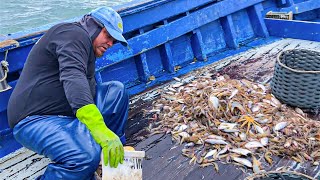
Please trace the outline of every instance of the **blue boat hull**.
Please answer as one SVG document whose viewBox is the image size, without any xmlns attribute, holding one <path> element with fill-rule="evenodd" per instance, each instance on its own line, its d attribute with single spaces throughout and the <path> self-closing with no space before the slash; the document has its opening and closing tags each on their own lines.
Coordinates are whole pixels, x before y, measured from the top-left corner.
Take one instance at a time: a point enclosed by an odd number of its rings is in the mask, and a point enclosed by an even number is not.
<svg viewBox="0 0 320 180">
<path fill-rule="evenodd" d="M 123 6 L 115 7 L 123 18 L 124 24 L 124 33 L 129 42 L 130 48 L 126 48 L 117 43 L 102 57 L 96 60 L 96 78 L 98 82 L 104 82 L 112 80 L 117 80 L 123 82 L 129 90 L 130 95 L 135 95 L 147 89 L 181 75 L 219 60 L 261 44 L 267 43 L 276 39 L 286 37 L 319 41 L 320 17 L 320 1 L 314 0 L 233 0 L 216 1 L 212 0 L 175 0 L 145 1 L 139 0 Z M 0 59 L 4 59 L 7 51 L 8 53 L 7 59 L 10 70 L 7 80 L 12 89 L 4 92 L 0 92 L 0 158 L 16 150 L 21 147 L 14 139 L 7 123 L 6 109 L 9 97 L 18 79 L 28 54 L 34 44 L 52 24 L 38 28 L 9 35 L 4 38 L 0 37 L 0 41 L 5 42 L 5 38 L 14 40 L 14 43 L 0 46 Z M 264 15 L 270 10 L 284 12 L 293 11 L 294 15 L 298 21 L 264 19 Z M 68 21 L 79 20 L 76 18 Z"/>
</svg>

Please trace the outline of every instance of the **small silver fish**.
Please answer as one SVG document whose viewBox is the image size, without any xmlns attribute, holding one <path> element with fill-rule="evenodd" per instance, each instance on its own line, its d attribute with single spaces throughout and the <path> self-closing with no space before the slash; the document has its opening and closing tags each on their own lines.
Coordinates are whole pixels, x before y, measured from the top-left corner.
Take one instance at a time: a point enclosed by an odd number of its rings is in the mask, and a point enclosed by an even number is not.
<svg viewBox="0 0 320 180">
<path fill-rule="evenodd" d="M 253 153 L 252 152 L 246 149 L 241 148 L 238 148 L 234 149 L 230 149 L 229 151 L 234 153 L 246 156 L 249 154 Z"/>
<path fill-rule="evenodd" d="M 253 142 L 247 142 L 249 143 L 245 144 L 245 147 L 248 149 L 256 148 L 263 147 L 263 146 L 260 142 L 256 141 L 251 141 Z"/>
<path fill-rule="evenodd" d="M 251 168 L 252 167 L 252 163 L 248 160 L 243 158 L 233 157 L 232 158 L 233 160 L 239 163 Z"/>
<path fill-rule="evenodd" d="M 267 145 L 269 140 L 268 137 L 264 137 L 260 139 L 261 144 L 264 146 L 266 146 Z"/>
<path fill-rule="evenodd" d="M 273 131 L 278 131 L 284 129 L 288 124 L 288 122 L 281 122 L 277 124 L 276 124 L 273 129 L 275 130 Z"/>
<path fill-rule="evenodd" d="M 213 149 L 215 150 L 211 150 L 205 155 L 204 159 L 205 159 L 212 156 L 215 157 L 213 156 L 217 153 L 217 149 Z"/>
<path fill-rule="evenodd" d="M 216 144 L 222 144 L 227 145 L 228 143 L 227 142 L 223 140 L 213 139 L 206 139 L 205 142 L 213 145 Z"/>
</svg>

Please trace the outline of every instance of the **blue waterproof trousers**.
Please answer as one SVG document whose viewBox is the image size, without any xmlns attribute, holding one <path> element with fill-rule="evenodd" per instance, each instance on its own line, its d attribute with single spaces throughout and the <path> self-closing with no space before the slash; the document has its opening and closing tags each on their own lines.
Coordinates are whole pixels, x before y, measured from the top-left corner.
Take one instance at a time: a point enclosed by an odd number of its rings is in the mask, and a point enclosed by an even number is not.
<svg viewBox="0 0 320 180">
<path fill-rule="evenodd" d="M 74 179 L 79 180 L 83 179 L 86 180 L 94 179 L 94 173 L 98 167 L 100 160 L 101 147 L 95 142 L 86 126 L 77 119 L 78 118 L 55 115 L 35 115 L 33 116 L 29 116 L 22 120 L 14 127 L 13 132 L 15 139 L 25 147 L 37 153 L 45 156 L 51 159 L 53 163 L 49 164 L 44 174 L 38 179 L 55 180 L 61 179 L 72 180 Z M 125 143 L 125 137 L 124 130 L 128 115 L 129 97 L 123 84 L 117 81 L 111 81 L 97 86 L 96 100 L 96 104 L 103 116 L 106 124 L 109 128 L 119 136 L 123 144 Z"/>
</svg>

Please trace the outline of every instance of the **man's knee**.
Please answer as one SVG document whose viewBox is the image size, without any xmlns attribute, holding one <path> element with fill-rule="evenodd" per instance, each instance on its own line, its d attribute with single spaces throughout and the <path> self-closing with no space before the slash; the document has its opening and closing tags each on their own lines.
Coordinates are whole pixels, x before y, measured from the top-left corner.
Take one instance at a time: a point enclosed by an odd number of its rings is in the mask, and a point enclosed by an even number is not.
<svg viewBox="0 0 320 180">
<path fill-rule="evenodd" d="M 94 151 L 89 152 L 88 154 L 87 163 L 85 163 L 89 165 L 89 167 L 94 167 L 96 167 L 92 169 L 94 169 L 94 171 L 98 168 L 101 158 L 101 156 L 100 151 L 92 150 Z"/>
<path fill-rule="evenodd" d="M 129 100 L 129 97 L 126 89 L 123 83 L 118 81 L 111 81 L 113 82 L 115 87 L 122 93 L 122 99 L 126 102 L 130 101 Z"/>
<path fill-rule="evenodd" d="M 126 92 L 126 89 L 123 83 L 119 81 L 111 81 L 103 83 L 100 85 L 105 86 L 111 86 L 111 88 L 116 89 L 122 92 Z"/>
<path fill-rule="evenodd" d="M 99 165 L 100 159 L 100 152 L 98 151 L 90 152 L 86 152 L 72 151 L 74 152 L 68 154 L 62 161 L 55 163 L 53 163 L 49 164 L 43 176 L 39 177 L 41 179 L 91 179 L 94 175 L 94 173 L 97 169 Z"/>
<path fill-rule="evenodd" d="M 125 89 L 125 87 L 123 83 L 119 81 L 111 81 L 110 83 L 114 84 L 113 85 L 119 89 Z"/>
<path fill-rule="evenodd" d="M 72 169 L 76 169 L 83 174 L 84 177 L 93 175 L 93 174 L 97 169 L 99 165 L 100 161 L 100 154 L 101 152 L 95 148 L 92 148 L 92 151 L 88 152 L 84 152 L 79 154 L 77 153 L 73 159 L 78 162 L 76 162 L 74 163 L 74 167 L 72 167 Z M 72 162 L 64 162 L 67 164 L 72 164 Z"/>
<path fill-rule="evenodd" d="M 100 86 L 99 89 L 101 88 L 105 90 L 102 90 L 102 92 L 106 90 L 107 89 L 109 89 L 109 93 L 112 92 L 120 93 L 121 94 L 120 98 L 121 97 L 123 101 L 128 101 L 129 99 L 129 97 L 125 86 L 122 82 L 118 81 L 107 81 L 109 82 L 105 82 L 99 85 Z"/>
</svg>

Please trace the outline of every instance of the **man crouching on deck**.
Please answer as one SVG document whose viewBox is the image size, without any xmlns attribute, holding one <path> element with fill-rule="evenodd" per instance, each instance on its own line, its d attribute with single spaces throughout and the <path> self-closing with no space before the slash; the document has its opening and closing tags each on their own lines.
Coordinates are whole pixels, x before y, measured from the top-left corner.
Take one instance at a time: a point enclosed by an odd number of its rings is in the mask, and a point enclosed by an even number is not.
<svg viewBox="0 0 320 180">
<path fill-rule="evenodd" d="M 117 41 L 127 46 L 127 42 L 123 36 L 122 20 L 118 13 L 106 6 L 95 10 L 84 16 L 80 22 L 58 24 L 49 29 L 44 35 L 34 46 L 29 55 L 17 84 L 10 98 L 8 106 L 8 117 L 15 139 L 25 147 L 51 159 L 53 163 L 49 164 L 44 174 L 37 179 L 48 179 L 52 180 L 65 179 L 69 180 L 76 179 L 94 179 L 94 173 L 99 165 L 101 148 L 104 156 L 104 163 L 114 167 L 123 162 L 124 154 L 123 145 L 125 141 L 124 126 L 127 120 L 129 98 L 123 83 L 113 81 L 96 85 L 95 76 L 95 60 Z"/>
</svg>

